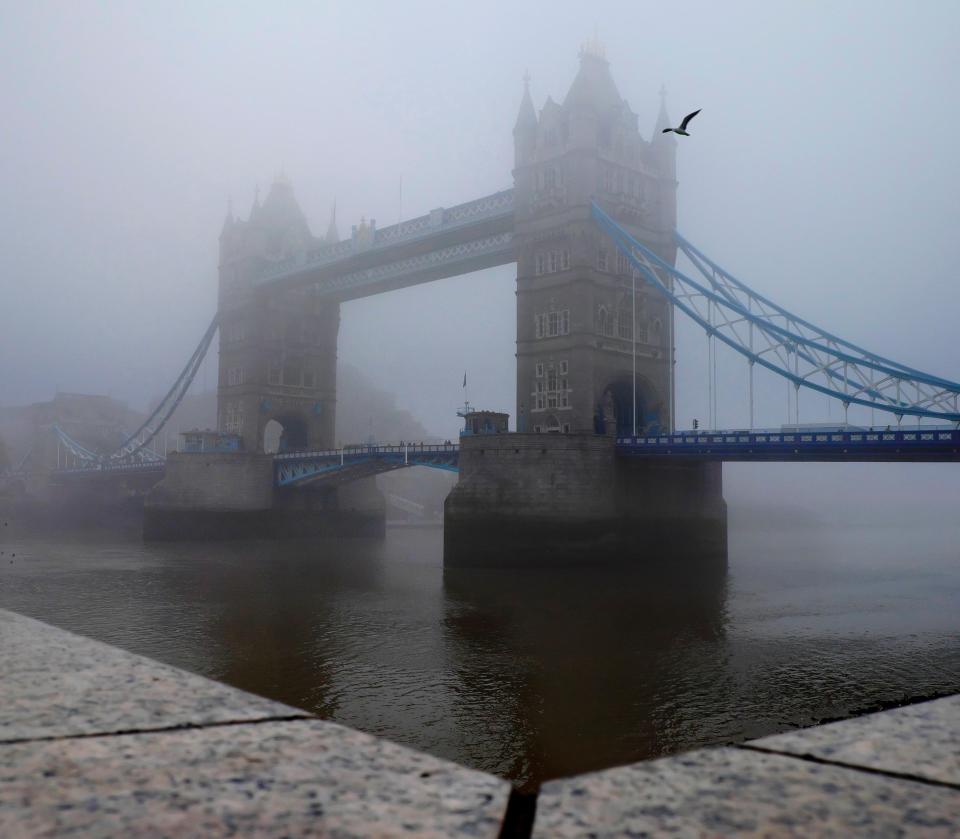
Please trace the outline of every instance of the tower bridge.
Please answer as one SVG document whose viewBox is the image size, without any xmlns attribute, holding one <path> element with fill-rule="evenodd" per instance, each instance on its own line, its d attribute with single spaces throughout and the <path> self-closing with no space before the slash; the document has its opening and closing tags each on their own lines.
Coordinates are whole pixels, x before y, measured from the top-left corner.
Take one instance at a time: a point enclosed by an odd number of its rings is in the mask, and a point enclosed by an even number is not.
<svg viewBox="0 0 960 839">
<path fill-rule="evenodd" d="M 507 189 L 382 228 L 364 220 L 341 240 L 334 215 L 324 236 L 313 236 L 287 177 L 280 177 L 244 220 L 229 213 L 220 232 L 218 313 L 181 375 L 151 417 L 113 453 L 92 466 L 127 466 L 148 460 L 148 446 L 182 398 L 219 329 L 218 432 L 236 441 L 236 451 L 207 453 L 203 471 L 186 454 L 169 457 L 154 507 L 242 512 L 274 503 L 261 485 L 303 489 L 324 510 L 354 479 L 413 464 L 409 451 L 382 450 L 348 454 L 334 449 L 337 344 L 342 302 L 512 262 L 517 269 L 516 433 L 466 439 L 422 464 L 460 470 L 460 481 L 447 503 L 448 531 L 483 535 L 494 522 L 514 521 L 518 533 L 544 526 L 558 532 L 572 522 L 585 534 L 614 525 L 623 533 L 680 530 L 704 520 L 718 540 L 726 530 L 719 468 L 723 460 L 819 459 L 956 460 L 960 385 L 869 352 L 793 314 L 740 281 L 677 232 L 676 138 L 661 131 L 670 124 L 662 92 L 657 120 L 646 140 L 636 114 L 619 92 L 602 49 L 594 41 L 583 48 L 576 77 L 561 102 L 549 98 L 537 112 L 526 81 L 515 126 L 513 184 Z M 674 316 L 678 310 L 707 334 L 711 354 L 709 430 L 690 434 L 676 431 Z M 716 431 L 716 347 L 722 344 L 741 356 L 749 371 L 750 428 L 737 432 Z M 754 375 L 758 368 L 787 380 L 794 393 L 794 432 L 754 430 Z M 823 394 L 843 407 L 845 422 L 825 435 L 799 432 L 798 395 L 801 389 Z M 882 434 L 847 426 L 850 406 L 887 412 L 897 427 Z M 264 454 L 264 434 L 271 421 L 283 426 L 281 457 Z M 905 416 L 944 427 L 913 432 L 900 427 Z M 690 275 L 676 268 L 679 252 L 694 267 Z M 228 492 L 220 473 L 235 475 Z"/>
</svg>

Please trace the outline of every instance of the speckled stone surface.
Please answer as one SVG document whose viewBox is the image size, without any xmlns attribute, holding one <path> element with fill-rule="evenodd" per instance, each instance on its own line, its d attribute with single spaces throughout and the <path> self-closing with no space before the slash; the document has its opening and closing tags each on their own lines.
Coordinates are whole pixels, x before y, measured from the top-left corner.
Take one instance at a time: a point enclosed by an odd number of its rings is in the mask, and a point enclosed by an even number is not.
<svg viewBox="0 0 960 839">
<path fill-rule="evenodd" d="M 775 751 L 909 775 L 960 786 L 960 695 L 957 695 L 839 722 L 759 739 L 749 744 Z"/>
<path fill-rule="evenodd" d="M 0 742 L 24 739 L 161 728 L 232 721 L 308 715 L 300 711 L 109 646 L 8 611 L 0 610 Z"/>
<path fill-rule="evenodd" d="M 782 756 L 735 748 L 722 748 L 637 764 L 545 784 L 538 800 L 533 836 L 537 839 L 562 839 L 566 837 L 628 837 L 673 835 L 697 837 L 736 836 L 792 837 L 832 836 L 836 837 L 957 836 L 960 829 L 960 791 Z"/>
<path fill-rule="evenodd" d="M 63 837 L 165 836 L 188 837 L 251 836 L 287 836 L 374 837 L 378 836 L 497 837 L 510 788 L 504 781 L 321 720 L 219 726 L 191 730 L 0 745 L 0 836 Z"/>
</svg>

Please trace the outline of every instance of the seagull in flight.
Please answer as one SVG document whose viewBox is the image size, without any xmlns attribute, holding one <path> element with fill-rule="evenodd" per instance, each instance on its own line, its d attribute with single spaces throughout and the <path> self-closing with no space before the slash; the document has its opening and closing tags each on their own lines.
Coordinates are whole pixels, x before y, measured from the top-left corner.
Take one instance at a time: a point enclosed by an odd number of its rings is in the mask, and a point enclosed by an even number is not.
<svg viewBox="0 0 960 839">
<path fill-rule="evenodd" d="M 687 115 L 682 121 L 680 126 L 676 128 L 667 128 L 663 129 L 662 133 L 666 133 L 673 132 L 683 136 L 690 136 L 686 129 L 689 122 L 703 109 L 699 109 Z"/>
</svg>

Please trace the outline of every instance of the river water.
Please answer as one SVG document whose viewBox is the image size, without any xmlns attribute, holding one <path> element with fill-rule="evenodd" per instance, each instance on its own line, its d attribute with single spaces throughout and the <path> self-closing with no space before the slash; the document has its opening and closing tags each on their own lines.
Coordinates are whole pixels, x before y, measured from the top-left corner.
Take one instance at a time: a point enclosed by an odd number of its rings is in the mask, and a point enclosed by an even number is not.
<svg viewBox="0 0 960 839">
<path fill-rule="evenodd" d="M 542 780 L 706 745 L 738 741 L 910 698 L 960 691 L 960 525 L 775 526 L 732 514 L 727 568 L 670 574 L 583 568 L 443 572 L 441 530 L 389 528 L 386 540 L 143 545 L 136 536 L 58 534 L 28 535 L 7 527 L 0 537 L 0 606 L 303 708 L 332 720 L 506 777 L 528 789 Z"/>
</svg>

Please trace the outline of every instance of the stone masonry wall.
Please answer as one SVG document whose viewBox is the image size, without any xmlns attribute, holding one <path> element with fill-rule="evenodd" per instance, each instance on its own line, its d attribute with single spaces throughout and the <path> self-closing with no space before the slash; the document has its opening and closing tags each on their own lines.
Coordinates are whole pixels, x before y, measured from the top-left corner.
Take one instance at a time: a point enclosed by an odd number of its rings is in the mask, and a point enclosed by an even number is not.
<svg viewBox="0 0 960 839">
<path fill-rule="evenodd" d="M 242 453 L 171 453 L 167 459 L 165 478 L 148 494 L 145 504 L 147 508 L 181 509 L 186 510 L 235 512 L 269 510 L 273 502 L 273 455 Z"/>
<path fill-rule="evenodd" d="M 446 517 L 479 518 L 494 516 L 507 518 L 542 517 L 580 520 L 603 519 L 614 515 L 614 454 L 612 438 L 586 434 L 563 434 L 557 435 L 515 433 L 461 438 L 460 463 L 460 479 L 449 495 L 446 504 Z"/>
</svg>

